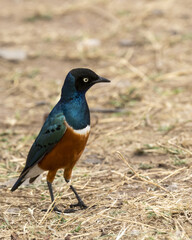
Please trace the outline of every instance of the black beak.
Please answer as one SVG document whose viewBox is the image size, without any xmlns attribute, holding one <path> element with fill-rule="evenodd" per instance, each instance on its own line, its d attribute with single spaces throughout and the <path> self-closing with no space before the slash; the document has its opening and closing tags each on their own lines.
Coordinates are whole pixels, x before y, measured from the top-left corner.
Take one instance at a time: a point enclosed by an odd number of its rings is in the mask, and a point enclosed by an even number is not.
<svg viewBox="0 0 192 240">
<path fill-rule="evenodd" d="M 98 77 L 100 78 L 95 81 L 94 80 L 94 85 L 95 83 L 104 82 L 111 82 L 111 81 L 105 78 L 101 77 Z"/>
</svg>

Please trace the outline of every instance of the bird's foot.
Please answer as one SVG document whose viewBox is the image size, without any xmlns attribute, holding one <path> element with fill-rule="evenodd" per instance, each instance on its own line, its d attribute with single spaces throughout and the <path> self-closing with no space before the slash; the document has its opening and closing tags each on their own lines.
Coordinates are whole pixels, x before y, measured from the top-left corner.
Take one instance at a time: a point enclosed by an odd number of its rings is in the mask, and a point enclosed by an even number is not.
<svg viewBox="0 0 192 240">
<path fill-rule="evenodd" d="M 54 208 L 49 209 L 49 212 L 53 211 L 59 214 L 63 213 L 61 212 L 63 211 L 59 210 L 55 205 Z M 41 211 L 46 212 L 48 211 L 48 209 L 44 209 Z"/>
<path fill-rule="evenodd" d="M 71 208 L 70 209 L 66 209 L 65 208 L 64 213 L 73 213 L 77 211 L 77 210 Z"/>
<path fill-rule="evenodd" d="M 79 206 L 82 210 L 88 208 L 81 199 L 80 202 L 79 200 L 77 204 L 72 204 L 71 203 L 70 208 L 78 207 Z"/>
<path fill-rule="evenodd" d="M 63 212 L 56 207 L 55 208 L 54 206 L 53 211 L 59 214 L 61 214 Z"/>
</svg>

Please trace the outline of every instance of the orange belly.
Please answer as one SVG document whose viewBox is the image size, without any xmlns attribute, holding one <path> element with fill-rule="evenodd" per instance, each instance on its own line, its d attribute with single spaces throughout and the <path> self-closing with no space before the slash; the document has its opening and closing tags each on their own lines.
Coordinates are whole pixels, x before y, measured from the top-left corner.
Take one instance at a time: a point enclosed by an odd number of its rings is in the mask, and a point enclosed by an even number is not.
<svg viewBox="0 0 192 240">
<path fill-rule="evenodd" d="M 85 147 L 86 143 L 88 139 L 89 133 L 83 135 L 81 134 L 75 133 L 72 128 L 68 126 L 66 131 L 64 135 L 60 141 L 55 146 L 50 153 L 46 154 L 46 155 L 38 164 L 39 167 L 44 170 L 48 170 L 49 172 L 47 178 L 48 181 L 51 182 L 53 181 L 56 173 L 58 169 L 62 168 L 65 169 L 64 173 L 64 177 L 66 180 L 70 180 L 73 167 L 80 157 Z"/>
</svg>

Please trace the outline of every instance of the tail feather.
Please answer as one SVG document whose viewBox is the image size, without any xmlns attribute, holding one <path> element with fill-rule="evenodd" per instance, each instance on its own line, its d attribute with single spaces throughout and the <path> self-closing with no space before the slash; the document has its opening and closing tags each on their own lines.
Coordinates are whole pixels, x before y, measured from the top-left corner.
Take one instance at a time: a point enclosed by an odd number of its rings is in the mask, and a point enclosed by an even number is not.
<svg viewBox="0 0 192 240">
<path fill-rule="evenodd" d="M 19 177 L 11 189 L 12 193 L 14 191 L 26 180 L 25 177 L 28 172 L 28 171 L 25 170 L 27 169 L 24 169 Z"/>
<path fill-rule="evenodd" d="M 19 177 L 18 179 L 11 189 L 11 191 L 14 191 L 26 180 L 22 178 L 24 177 Z"/>
<path fill-rule="evenodd" d="M 29 183 L 33 183 L 36 179 L 37 178 L 40 176 L 38 175 L 32 178 L 30 178 Z"/>
<path fill-rule="evenodd" d="M 25 180 L 29 178 L 30 179 L 29 182 L 30 183 L 34 182 L 35 180 L 44 170 L 40 169 L 36 163 L 36 165 L 29 167 L 25 167 L 22 172 L 18 179 L 11 189 L 11 191 L 15 191 Z"/>
</svg>

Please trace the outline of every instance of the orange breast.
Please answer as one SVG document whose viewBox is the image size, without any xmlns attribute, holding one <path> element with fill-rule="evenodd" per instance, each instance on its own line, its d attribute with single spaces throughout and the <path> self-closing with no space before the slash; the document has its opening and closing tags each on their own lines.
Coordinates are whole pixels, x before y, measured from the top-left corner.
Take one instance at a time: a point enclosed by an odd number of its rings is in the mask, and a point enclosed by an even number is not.
<svg viewBox="0 0 192 240">
<path fill-rule="evenodd" d="M 80 157 L 85 147 L 87 140 L 88 140 L 89 132 L 85 134 L 79 134 L 74 132 L 72 128 L 68 126 L 66 131 L 63 137 L 62 138 L 56 145 L 52 150 L 52 151 L 45 156 L 38 164 L 41 169 L 50 171 L 49 172 L 49 174 L 55 175 L 56 171 L 61 168 L 65 168 L 65 179 L 69 180 L 71 177 L 71 173 L 72 169 L 77 161 Z M 54 177 L 54 175 L 53 179 L 49 179 L 53 181 Z"/>
</svg>

